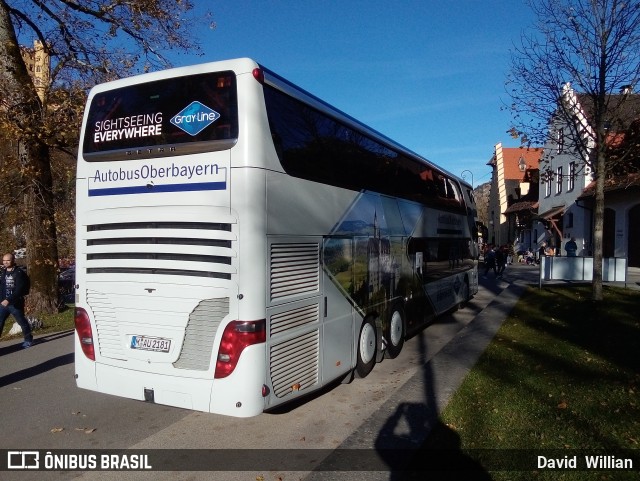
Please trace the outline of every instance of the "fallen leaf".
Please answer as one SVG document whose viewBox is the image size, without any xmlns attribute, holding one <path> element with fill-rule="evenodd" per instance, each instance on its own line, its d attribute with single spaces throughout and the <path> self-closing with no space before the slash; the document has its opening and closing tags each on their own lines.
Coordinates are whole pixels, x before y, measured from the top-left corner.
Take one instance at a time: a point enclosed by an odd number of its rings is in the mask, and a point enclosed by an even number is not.
<svg viewBox="0 0 640 481">
<path fill-rule="evenodd" d="M 64 431 L 64 428 L 62 427 L 54 427 L 56 428 L 52 428 L 50 432 L 53 433 L 58 433 Z"/>
<path fill-rule="evenodd" d="M 87 434 L 89 434 L 95 432 L 97 428 L 75 428 L 76 431 L 81 431 Z"/>
<path fill-rule="evenodd" d="M 559 409 L 567 409 L 568 407 L 568 403 L 566 401 L 562 401 L 557 407 Z"/>
</svg>

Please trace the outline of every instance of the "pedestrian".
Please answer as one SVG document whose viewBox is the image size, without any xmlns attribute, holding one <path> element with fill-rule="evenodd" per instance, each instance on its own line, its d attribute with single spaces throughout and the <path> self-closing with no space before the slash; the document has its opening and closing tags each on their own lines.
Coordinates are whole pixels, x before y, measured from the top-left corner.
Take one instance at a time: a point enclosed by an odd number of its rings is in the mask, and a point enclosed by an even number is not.
<svg viewBox="0 0 640 481">
<path fill-rule="evenodd" d="M 490 247 L 485 254 L 484 258 L 484 262 L 485 268 L 483 278 L 487 279 L 487 276 L 489 269 L 493 269 L 494 274 L 497 278 L 496 263 L 496 248 L 491 246 Z"/>
<path fill-rule="evenodd" d="M 567 254 L 568 257 L 575 257 L 576 255 L 577 249 L 577 245 L 575 241 L 575 237 L 571 237 L 570 241 L 568 241 L 565 245 L 565 250 Z"/>
<path fill-rule="evenodd" d="M 0 278 L 0 312 L 0 334 L 7 318 L 11 313 L 22 330 L 24 341 L 21 347 L 26 348 L 32 347 L 33 342 L 33 337 L 29 323 L 24 314 L 24 297 L 28 292 L 29 280 L 27 275 L 22 269 L 17 267 L 15 263 L 15 257 L 13 253 L 8 253 L 3 255 L 3 268 Z"/>
<path fill-rule="evenodd" d="M 541 263 L 542 261 L 542 257 L 546 255 L 546 242 L 542 242 L 539 248 L 538 253 L 538 262 Z"/>
<path fill-rule="evenodd" d="M 506 260 L 504 246 L 501 246 L 496 249 L 495 256 L 495 260 L 497 272 L 497 277 L 502 277 L 502 274 L 505 268 Z"/>
</svg>

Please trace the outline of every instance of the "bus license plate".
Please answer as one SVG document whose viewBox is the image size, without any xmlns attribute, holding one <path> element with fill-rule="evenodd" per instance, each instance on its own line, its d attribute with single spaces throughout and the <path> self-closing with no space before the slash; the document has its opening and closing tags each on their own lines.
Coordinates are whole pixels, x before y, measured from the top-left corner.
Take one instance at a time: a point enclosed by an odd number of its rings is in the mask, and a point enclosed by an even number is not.
<svg viewBox="0 0 640 481">
<path fill-rule="evenodd" d="M 159 352 L 169 352 L 171 344 L 171 340 L 163 338 L 157 338 L 142 336 L 138 336 L 134 335 L 131 339 L 131 343 L 130 345 L 131 349 L 145 350 Z"/>
</svg>

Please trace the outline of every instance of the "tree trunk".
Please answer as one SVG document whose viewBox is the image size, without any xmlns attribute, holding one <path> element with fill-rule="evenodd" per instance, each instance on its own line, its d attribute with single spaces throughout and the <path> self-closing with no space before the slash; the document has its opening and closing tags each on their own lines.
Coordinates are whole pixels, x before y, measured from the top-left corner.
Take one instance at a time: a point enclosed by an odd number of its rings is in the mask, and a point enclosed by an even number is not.
<svg viewBox="0 0 640 481">
<path fill-rule="evenodd" d="M 28 298 L 28 307 L 30 311 L 51 313 L 57 311 L 58 307 L 57 277 L 58 263 L 56 227 L 55 220 L 51 168 L 48 148 L 40 143 L 29 143 L 20 141 L 21 160 L 29 167 L 29 175 L 25 180 L 27 184 L 26 198 L 27 210 L 29 216 L 26 220 L 27 258 L 28 273 L 31 280 L 31 292 Z"/>
<path fill-rule="evenodd" d="M 603 301 L 603 242 L 604 220 L 604 195 L 605 173 L 605 153 L 598 149 L 597 155 L 595 201 L 594 220 L 594 229 L 593 264 L 592 297 L 594 301 Z"/>
<path fill-rule="evenodd" d="M 55 312 L 57 308 L 57 257 L 56 228 L 53 201 L 51 168 L 49 150 L 39 139 L 38 133 L 43 131 L 43 107 L 24 63 L 5 0 L 0 0 L 0 101 L 19 143 L 19 152 L 23 183 L 26 190 L 26 215 L 25 224 L 27 236 L 27 257 L 28 273 L 31 279 L 31 293 L 28 300 L 29 309 L 36 312 Z M 11 185 L 4 185 L 3 188 L 10 189 Z"/>
</svg>

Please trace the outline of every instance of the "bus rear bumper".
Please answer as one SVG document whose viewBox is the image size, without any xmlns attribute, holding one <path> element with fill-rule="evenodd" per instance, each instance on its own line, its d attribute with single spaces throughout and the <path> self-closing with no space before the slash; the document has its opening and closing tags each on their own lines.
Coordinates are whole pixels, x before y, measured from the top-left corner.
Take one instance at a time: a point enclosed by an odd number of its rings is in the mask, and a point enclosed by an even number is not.
<svg viewBox="0 0 640 481">
<path fill-rule="evenodd" d="M 160 404 L 193 410 L 209 412 L 212 383 L 213 379 L 178 378 L 166 375 L 125 369 L 96 362 L 97 391 L 100 392 L 142 401 L 150 401 Z"/>
<path fill-rule="evenodd" d="M 112 395 L 192 410 L 227 415 L 237 417 L 249 417 L 258 415 L 264 411 L 265 403 L 263 395 L 265 347 L 264 343 L 245 348 L 233 373 L 224 379 L 214 379 L 212 373 L 206 373 L 212 377 L 186 377 L 183 372 L 172 375 L 136 370 L 83 359 L 76 361 L 76 382 L 78 387 Z"/>
</svg>

